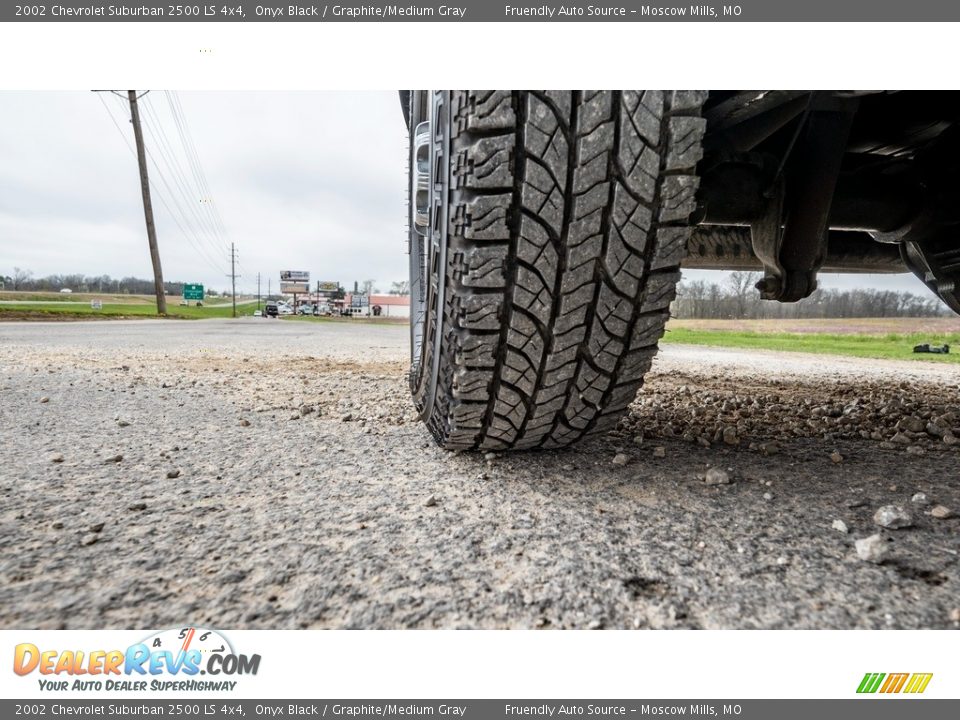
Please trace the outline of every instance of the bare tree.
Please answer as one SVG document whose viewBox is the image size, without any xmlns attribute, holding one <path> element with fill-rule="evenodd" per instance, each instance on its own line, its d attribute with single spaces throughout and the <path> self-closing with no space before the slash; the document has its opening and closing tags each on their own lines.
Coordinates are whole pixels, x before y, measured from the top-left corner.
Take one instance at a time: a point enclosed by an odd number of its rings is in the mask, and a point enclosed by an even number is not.
<svg viewBox="0 0 960 720">
<path fill-rule="evenodd" d="M 934 296 L 916 296 L 911 293 L 867 288 L 847 290 L 819 289 L 809 297 L 795 303 L 783 304 L 763 300 L 754 288 L 757 277 L 756 273 L 736 272 L 731 274 L 721 283 L 710 283 L 702 280 L 681 282 L 677 289 L 677 297 L 670 311 L 675 317 L 712 319 L 723 318 L 767 318 L 776 319 L 809 318 L 899 317 L 925 317 L 948 316 L 950 311 Z"/>
<path fill-rule="evenodd" d="M 409 284 L 409 280 L 403 280 L 399 281 L 395 281 L 391 283 L 391 287 L 390 294 L 405 296 L 410 294 Z"/>
<path fill-rule="evenodd" d="M 727 284 L 730 289 L 734 303 L 735 317 L 742 318 L 746 316 L 751 297 L 758 292 L 755 287 L 760 278 L 760 273 L 756 272 L 738 271 L 730 273 L 727 279 Z"/>
<path fill-rule="evenodd" d="M 29 282 L 33 275 L 32 271 L 24 269 L 24 271 L 18 267 L 14 267 L 14 271 L 12 277 L 13 290 L 20 290 L 25 283 Z"/>
<path fill-rule="evenodd" d="M 361 283 L 361 292 L 368 295 L 372 294 L 376 294 L 380 291 L 375 288 L 375 280 L 371 279 L 367 279 Z"/>
</svg>

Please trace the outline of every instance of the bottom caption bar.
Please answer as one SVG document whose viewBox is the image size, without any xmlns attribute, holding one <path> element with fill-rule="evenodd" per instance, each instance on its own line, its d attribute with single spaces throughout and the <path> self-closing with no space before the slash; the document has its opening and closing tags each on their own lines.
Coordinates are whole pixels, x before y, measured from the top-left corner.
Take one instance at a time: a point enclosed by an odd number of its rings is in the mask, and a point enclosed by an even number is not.
<svg viewBox="0 0 960 720">
<path fill-rule="evenodd" d="M 875 696 L 871 698 L 828 700 L 785 699 L 743 700 L 601 700 L 594 701 L 514 700 L 230 700 L 102 700 L 0 701 L 0 717 L 96 717 L 129 718 L 148 716 L 223 718 L 320 718 L 366 720 L 417 717 L 467 718 L 471 720 L 512 720 L 516 718 L 588 718 L 674 716 L 742 718 L 749 720 L 787 720 L 816 717 L 842 717 L 846 720 L 898 720 L 908 713 L 911 720 L 921 720 L 960 717 L 960 700 L 913 697 L 887 700 Z"/>
</svg>

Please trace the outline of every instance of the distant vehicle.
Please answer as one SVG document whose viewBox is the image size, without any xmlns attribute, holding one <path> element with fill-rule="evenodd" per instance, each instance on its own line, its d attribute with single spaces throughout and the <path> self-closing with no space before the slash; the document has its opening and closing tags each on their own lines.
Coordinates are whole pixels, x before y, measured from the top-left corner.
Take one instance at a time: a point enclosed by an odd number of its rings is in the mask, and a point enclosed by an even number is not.
<svg viewBox="0 0 960 720">
<path fill-rule="evenodd" d="M 311 304 L 301 304 L 297 311 L 297 314 L 302 315 L 312 315 L 316 314 L 315 307 Z"/>
<path fill-rule="evenodd" d="M 263 316 L 263 312 L 262 311 L 258 309 L 259 310 L 254 311 L 253 316 L 255 317 L 259 317 Z"/>
<path fill-rule="evenodd" d="M 272 301 L 266 302 L 265 308 L 263 314 L 264 317 L 278 317 L 279 311 L 278 303 Z"/>
<path fill-rule="evenodd" d="M 68 288 L 62 288 L 59 292 L 63 294 L 70 294 L 72 293 L 72 289 Z"/>
<path fill-rule="evenodd" d="M 280 315 L 293 315 L 294 311 L 292 307 L 285 303 L 278 303 L 278 311 Z"/>
</svg>

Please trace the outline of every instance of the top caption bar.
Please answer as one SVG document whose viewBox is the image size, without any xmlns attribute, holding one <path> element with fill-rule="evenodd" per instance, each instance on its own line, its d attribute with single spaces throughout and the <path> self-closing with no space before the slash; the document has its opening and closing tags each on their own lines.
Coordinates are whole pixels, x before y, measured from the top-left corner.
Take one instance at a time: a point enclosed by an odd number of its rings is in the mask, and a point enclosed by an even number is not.
<svg viewBox="0 0 960 720">
<path fill-rule="evenodd" d="M 0 22 L 100 22 L 109 21 L 170 22 L 398 22 L 415 21 L 456 22 L 560 22 L 568 21 L 619 22 L 940 22 L 960 20 L 960 3 L 945 3 L 940 0 L 743 0 L 738 4 L 692 4 L 673 1 L 648 3 L 631 0 L 603 3 L 498 2 L 494 0 L 453 0 L 449 3 L 390 3 L 373 1 L 360 3 L 246 2 L 175 4 L 153 0 L 108 3 L 66 0 L 52 3 L 3 4 L 0 8 Z"/>
</svg>

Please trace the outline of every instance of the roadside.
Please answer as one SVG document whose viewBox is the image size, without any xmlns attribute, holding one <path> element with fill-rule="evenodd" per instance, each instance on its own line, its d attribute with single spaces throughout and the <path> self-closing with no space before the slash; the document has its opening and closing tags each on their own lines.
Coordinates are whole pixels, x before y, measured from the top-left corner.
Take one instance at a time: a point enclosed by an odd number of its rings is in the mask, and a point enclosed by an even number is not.
<svg viewBox="0 0 960 720">
<path fill-rule="evenodd" d="M 829 318 L 796 320 L 774 319 L 757 320 L 675 319 L 669 321 L 662 342 L 693 345 L 787 352 L 799 352 L 856 357 L 949 363 L 960 363 L 960 318 Z M 949 354 L 915 353 L 913 347 L 924 344 L 953 347 Z"/>
</svg>

